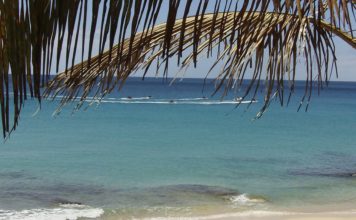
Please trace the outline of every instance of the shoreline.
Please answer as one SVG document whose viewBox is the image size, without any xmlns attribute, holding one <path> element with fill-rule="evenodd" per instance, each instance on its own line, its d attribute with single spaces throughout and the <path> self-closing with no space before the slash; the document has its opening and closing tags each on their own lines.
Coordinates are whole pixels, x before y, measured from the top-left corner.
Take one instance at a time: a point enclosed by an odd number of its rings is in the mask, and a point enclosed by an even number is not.
<svg viewBox="0 0 356 220">
<path fill-rule="evenodd" d="M 231 213 L 212 215 L 207 216 L 185 217 L 158 217 L 140 218 L 136 218 L 142 220 L 356 220 L 356 210 L 349 211 L 337 212 L 332 212 L 298 213 L 279 212 L 259 211 L 250 211 L 238 213 Z M 114 220 L 114 218 L 110 219 L 107 220 Z"/>
<path fill-rule="evenodd" d="M 130 217 L 130 219 L 141 220 L 356 220 L 356 209 L 348 209 L 350 210 L 334 211 L 304 211 L 283 211 L 261 210 L 249 210 L 238 212 L 230 212 L 204 215 L 202 212 L 201 215 L 191 216 L 152 216 Z M 108 216 L 108 212 L 98 218 L 98 219 L 109 220 L 125 219 L 129 218 L 128 216 L 112 215 Z"/>
<path fill-rule="evenodd" d="M 15 220 L 51 219 L 62 220 L 69 219 L 78 220 L 83 219 L 114 220 L 124 220 L 128 219 L 141 220 L 356 220 L 356 209 L 353 202 L 348 203 L 336 204 L 319 204 L 304 206 L 272 207 L 261 206 L 261 207 L 252 206 L 248 209 L 238 210 L 225 209 L 224 206 L 215 205 L 208 207 L 201 207 L 194 210 L 194 207 L 173 207 L 165 206 L 140 209 L 130 209 L 126 210 L 114 209 L 108 209 L 104 207 L 96 206 L 95 207 L 76 203 L 61 204 L 58 206 L 50 208 L 41 208 L 21 210 L 0 210 L 0 219 Z"/>
<path fill-rule="evenodd" d="M 282 213 L 284 212 L 276 213 L 260 212 L 256 213 L 232 214 L 229 216 L 212 216 L 205 218 L 197 218 L 193 220 L 204 220 L 202 219 L 211 220 L 235 220 L 233 219 L 240 220 L 238 219 L 245 220 L 245 219 L 252 220 L 356 220 L 356 213 L 355 209 L 350 211 L 338 212 L 331 212 L 299 213 Z"/>
</svg>

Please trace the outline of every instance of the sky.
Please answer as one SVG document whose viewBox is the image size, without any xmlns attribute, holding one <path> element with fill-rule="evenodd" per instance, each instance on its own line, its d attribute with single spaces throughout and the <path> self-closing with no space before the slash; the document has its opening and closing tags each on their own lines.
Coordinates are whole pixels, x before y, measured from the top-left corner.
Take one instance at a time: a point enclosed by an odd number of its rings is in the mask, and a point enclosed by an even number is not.
<svg viewBox="0 0 356 220">
<path fill-rule="evenodd" d="M 336 37 L 335 36 L 336 53 L 338 60 L 338 70 L 339 74 L 337 78 L 335 73 L 333 74 L 331 80 L 342 81 L 356 81 L 355 63 L 356 61 L 356 50 Z M 200 58 L 196 69 L 192 67 L 188 68 L 184 76 L 188 78 L 204 78 L 209 70 L 214 60 L 212 59 Z M 157 24 L 165 22 L 167 17 L 168 0 L 163 3 L 161 12 L 159 15 Z M 98 50 L 100 35 L 100 25 L 98 25 L 97 30 L 94 41 L 93 56 Z M 180 69 L 174 65 L 170 65 L 170 69 L 169 76 L 173 78 Z M 198 1 L 193 1 L 191 8 L 191 13 L 196 13 Z M 299 72 L 296 79 L 299 80 L 305 80 L 305 74 Z M 65 63 L 63 58 L 62 58 L 60 64 L 60 70 L 65 70 Z M 216 76 L 221 69 L 217 68 L 212 72 L 211 77 Z M 143 71 L 139 71 L 132 76 L 142 77 Z M 214 4 L 210 3 L 207 10 L 208 12 L 213 10 Z M 79 52 L 75 58 L 77 62 L 81 61 L 81 57 Z M 91 5 L 89 5 L 89 9 L 88 18 L 92 17 L 91 16 Z M 147 76 L 155 76 L 154 71 L 150 71 Z M 184 7 L 180 7 L 179 15 L 183 14 Z M 80 44 L 77 51 L 81 51 Z M 176 63 L 173 58 L 172 64 Z M 247 78 L 249 78 L 249 73 L 247 73 Z M 65 57 L 63 52 L 61 56 Z M 88 35 L 87 42 L 89 39 L 89 33 Z M 101 14 L 99 14 L 99 22 L 100 18 Z M 87 21 L 89 27 L 90 22 Z M 302 63 L 299 65 L 303 65 Z"/>
</svg>

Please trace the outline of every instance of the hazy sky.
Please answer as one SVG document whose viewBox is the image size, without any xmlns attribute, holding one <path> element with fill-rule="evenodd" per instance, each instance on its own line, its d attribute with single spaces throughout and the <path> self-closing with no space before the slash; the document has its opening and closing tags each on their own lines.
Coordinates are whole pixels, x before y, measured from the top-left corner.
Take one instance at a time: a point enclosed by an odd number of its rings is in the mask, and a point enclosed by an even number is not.
<svg viewBox="0 0 356 220">
<path fill-rule="evenodd" d="M 356 71 L 354 70 L 356 67 L 356 50 L 339 39 L 335 35 L 335 41 L 337 49 L 339 76 L 337 79 L 334 73 L 331 80 L 344 81 L 356 81 Z M 212 58 L 208 60 L 204 58 L 199 59 L 197 68 L 188 68 L 185 77 L 201 78 L 205 77 L 213 62 Z M 158 19 L 158 23 L 161 23 L 165 21 L 167 16 L 168 1 L 164 1 L 163 9 Z M 176 63 L 175 59 L 172 59 L 170 67 L 170 76 L 174 76 L 179 69 L 174 64 Z M 96 52 L 98 47 L 100 34 L 97 32 L 94 41 L 94 53 Z M 191 8 L 191 13 L 195 13 L 197 9 L 197 1 L 193 1 Z M 301 72 L 297 74 L 297 79 L 305 80 L 305 74 Z M 213 10 L 214 3 L 210 3 L 207 11 Z M 61 70 L 63 70 L 65 66 L 63 58 L 60 64 Z M 218 73 L 220 69 L 216 68 L 212 75 L 213 76 Z M 142 71 L 138 71 L 134 76 L 142 76 Z M 182 15 L 184 9 L 182 6 L 178 15 Z M 92 17 L 90 12 L 91 12 L 90 5 L 89 9 L 88 18 Z M 76 60 L 78 61 L 82 60 L 78 53 Z M 100 30 L 100 21 L 98 24 L 97 30 Z M 154 76 L 153 72 L 147 76 Z M 86 22 L 90 25 L 90 20 Z M 80 46 L 77 51 L 81 51 Z M 88 36 L 87 42 L 89 39 L 89 33 Z M 299 68 L 300 71 L 304 68 Z M 303 63 L 299 64 L 303 66 Z"/>
</svg>

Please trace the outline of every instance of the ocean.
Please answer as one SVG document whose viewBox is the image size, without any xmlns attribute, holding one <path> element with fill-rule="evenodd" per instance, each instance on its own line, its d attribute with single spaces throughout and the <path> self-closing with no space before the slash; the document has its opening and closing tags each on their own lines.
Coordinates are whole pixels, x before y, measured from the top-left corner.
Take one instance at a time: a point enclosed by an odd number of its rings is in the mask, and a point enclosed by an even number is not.
<svg viewBox="0 0 356 220">
<path fill-rule="evenodd" d="M 53 116 L 59 101 L 44 100 L 39 112 L 36 100 L 27 101 L 22 112 L 19 126 L 7 141 L 0 144 L 0 220 L 35 219 L 181 219 L 199 219 L 203 216 L 228 216 L 241 217 L 317 211 L 349 212 L 356 201 L 356 140 L 356 82 L 333 82 L 318 95 L 316 89 L 306 113 L 303 108 L 297 112 L 300 100 L 304 92 L 303 82 L 298 82 L 295 93 L 288 107 L 282 107 L 275 100 L 261 119 L 254 119 L 264 101 L 260 92 L 254 102 L 250 104 L 251 96 L 238 106 L 233 99 L 241 94 L 231 92 L 222 101 L 221 92 L 211 97 L 215 85 L 209 81 L 205 86 L 202 79 L 185 79 L 171 84 L 161 79 L 148 78 L 143 81 L 137 78 L 131 78 L 120 92 L 116 91 L 103 99 L 99 105 L 95 100 L 89 108 L 87 102 L 79 111 L 73 112 L 74 105 L 65 106 L 59 115 Z"/>
</svg>

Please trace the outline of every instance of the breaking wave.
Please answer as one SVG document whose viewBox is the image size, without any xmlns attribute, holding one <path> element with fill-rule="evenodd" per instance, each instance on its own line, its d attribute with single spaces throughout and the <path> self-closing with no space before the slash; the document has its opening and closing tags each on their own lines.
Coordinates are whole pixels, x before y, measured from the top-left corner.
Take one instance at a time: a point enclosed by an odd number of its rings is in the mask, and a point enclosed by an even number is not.
<svg viewBox="0 0 356 220">
<path fill-rule="evenodd" d="M 49 220 L 47 219 L 56 220 L 76 220 L 80 218 L 97 218 L 101 216 L 104 212 L 104 210 L 100 208 L 93 208 L 88 206 L 76 204 L 63 204 L 58 207 L 50 209 L 50 208 L 31 209 L 27 210 L 18 211 L 10 210 L 0 210 L 0 220 Z"/>
<path fill-rule="evenodd" d="M 257 103 L 257 101 L 248 100 L 246 101 L 233 101 L 235 100 L 227 101 L 214 100 L 200 99 L 170 99 L 172 100 L 164 99 L 145 99 L 147 100 L 139 99 L 125 99 L 122 98 L 118 99 L 111 99 L 93 100 L 87 99 L 86 102 L 108 103 L 116 104 L 114 103 L 123 104 L 164 104 L 191 105 L 231 105 L 244 104 Z"/>
<path fill-rule="evenodd" d="M 129 97 L 111 98 L 107 98 L 99 99 L 92 97 L 88 97 L 83 101 L 91 103 L 100 103 L 123 104 L 167 104 L 190 105 L 228 105 L 247 104 L 256 103 L 259 101 L 252 99 L 254 100 L 242 100 L 238 99 L 226 100 L 222 101 L 217 99 L 210 99 L 205 97 L 197 98 L 191 97 L 193 98 L 176 98 L 172 99 L 164 98 L 154 98 L 151 96 L 136 97 L 132 97 L 128 96 Z M 64 96 L 57 96 L 55 100 L 60 100 Z M 77 101 L 81 101 L 78 97 Z"/>
<path fill-rule="evenodd" d="M 245 193 L 243 194 L 242 194 L 230 197 L 230 200 L 233 204 L 238 205 L 253 205 L 263 203 L 267 202 L 266 201 L 265 199 L 256 197 L 251 197 Z"/>
</svg>

